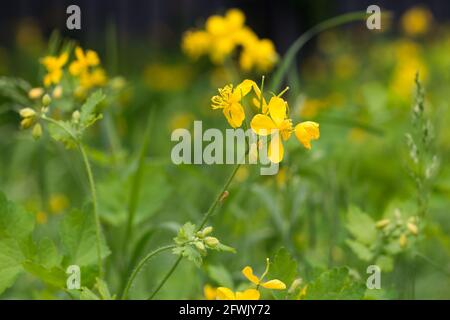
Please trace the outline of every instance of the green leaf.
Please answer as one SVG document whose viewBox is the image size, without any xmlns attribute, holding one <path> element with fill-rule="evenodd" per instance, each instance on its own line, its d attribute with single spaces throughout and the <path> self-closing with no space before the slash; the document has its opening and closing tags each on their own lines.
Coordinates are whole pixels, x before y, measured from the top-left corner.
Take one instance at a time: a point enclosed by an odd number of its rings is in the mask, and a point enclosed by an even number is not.
<svg viewBox="0 0 450 320">
<path fill-rule="evenodd" d="M 173 254 L 180 255 L 186 258 L 191 261 L 198 267 L 200 267 L 202 263 L 203 259 L 201 254 L 197 249 L 190 245 L 184 245 L 186 246 L 177 247 L 172 250 Z"/>
<path fill-rule="evenodd" d="M 369 261 L 373 258 L 373 254 L 369 248 L 365 245 L 359 242 L 350 239 L 346 239 L 346 243 L 350 248 L 358 257 L 360 259 L 364 261 Z"/>
<path fill-rule="evenodd" d="M 34 228 L 35 223 L 35 219 L 33 215 L 22 208 L 7 200 L 4 194 L 0 192 L 0 237 L 8 236 L 17 239 L 23 239 L 30 235 L 30 234 Z"/>
<path fill-rule="evenodd" d="M 109 290 L 108 286 L 106 282 L 98 278 L 96 278 L 96 287 L 103 301 L 104 300 L 113 300 L 114 298 L 111 294 Z"/>
<path fill-rule="evenodd" d="M 80 300 L 102 300 L 96 294 L 86 287 L 82 287 L 81 290 L 80 296 Z"/>
<path fill-rule="evenodd" d="M 187 222 L 179 229 L 177 237 L 174 238 L 175 243 L 181 245 L 191 240 L 195 237 L 196 226 L 190 222 Z"/>
<path fill-rule="evenodd" d="M 375 264 L 379 266 L 383 272 L 390 272 L 393 270 L 394 266 L 394 261 L 392 257 L 384 255 L 382 255 L 378 257 L 375 263 Z"/>
<path fill-rule="evenodd" d="M 64 288 L 66 284 L 66 275 L 64 270 L 60 268 L 56 267 L 51 268 L 47 268 L 31 261 L 25 261 L 23 264 L 24 269 L 31 274 L 35 276 L 47 284 L 59 288 Z"/>
<path fill-rule="evenodd" d="M 365 286 L 361 283 L 357 282 L 350 277 L 348 268 L 343 267 L 339 268 L 334 268 L 323 273 L 308 285 L 305 297 L 308 300 L 357 300 L 363 298 L 365 291 Z"/>
<path fill-rule="evenodd" d="M 0 193 L 0 293 L 14 284 L 17 277 L 24 271 L 22 265 L 26 258 L 26 254 L 34 252 L 33 244 L 30 240 L 31 232 L 33 231 L 35 221 L 34 216 L 15 204 L 7 200 L 3 193 Z"/>
<path fill-rule="evenodd" d="M 80 125 L 85 128 L 91 125 L 101 118 L 100 116 L 95 113 L 97 105 L 107 97 L 103 94 L 101 88 L 93 93 L 87 98 L 86 102 L 82 105 L 80 113 Z"/>
<path fill-rule="evenodd" d="M 350 233 L 355 237 L 357 241 L 367 245 L 371 245 L 376 239 L 376 232 L 375 223 L 371 217 L 365 213 L 361 212 L 359 208 L 351 206 L 347 215 L 348 222 L 346 226 Z"/>
<path fill-rule="evenodd" d="M 293 259 L 288 250 L 284 248 L 280 248 L 277 252 L 274 257 L 270 263 L 269 272 L 267 278 L 269 280 L 276 279 L 280 280 L 286 284 L 288 289 L 297 276 L 297 262 Z M 277 291 L 279 290 L 272 290 L 272 293 L 276 299 L 285 299 L 287 295 L 287 290 Z"/>
<path fill-rule="evenodd" d="M 57 121 L 59 125 L 53 124 L 54 123 L 49 123 L 48 128 L 50 136 L 55 140 L 64 144 L 66 148 L 70 149 L 75 147 L 76 145 L 76 141 L 74 140 L 74 136 L 76 136 L 76 132 L 73 127 L 71 123 L 67 121 L 57 120 Z"/>
<path fill-rule="evenodd" d="M 218 286 L 222 286 L 230 288 L 234 288 L 234 284 L 231 276 L 227 269 L 224 266 L 220 265 L 210 265 L 207 267 L 207 271 L 210 278 L 218 284 Z"/>
<path fill-rule="evenodd" d="M 57 249 L 53 241 L 48 238 L 43 238 L 39 243 L 38 247 L 37 252 L 36 262 L 47 268 L 55 267 L 60 265 L 63 257 L 59 254 Z"/>
<path fill-rule="evenodd" d="M 61 224 L 60 231 L 60 235 L 63 247 L 65 251 L 68 260 L 66 264 L 75 264 L 81 266 L 83 266 L 97 263 L 97 246 L 96 239 L 95 218 L 92 209 L 92 205 L 86 205 L 83 210 L 76 209 L 65 216 Z M 101 236 L 101 257 L 104 258 L 108 256 L 110 252 L 102 235 Z"/>
</svg>

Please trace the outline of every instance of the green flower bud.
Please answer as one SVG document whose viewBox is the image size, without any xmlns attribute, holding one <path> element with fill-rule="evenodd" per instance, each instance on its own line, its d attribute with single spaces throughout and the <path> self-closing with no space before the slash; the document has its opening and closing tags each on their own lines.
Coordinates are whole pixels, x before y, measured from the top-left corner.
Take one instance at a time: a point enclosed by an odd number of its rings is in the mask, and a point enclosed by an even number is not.
<svg viewBox="0 0 450 320">
<path fill-rule="evenodd" d="M 50 96 L 51 95 L 45 94 L 42 99 L 42 103 L 44 107 L 49 106 L 52 100 Z"/>
<path fill-rule="evenodd" d="M 35 116 L 36 114 L 36 112 L 31 108 L 24 108 L 20 110 L 19 113 L 22 118 L 30 118 Z"/>
<path fill-rule="evenodd" d="M 214 237 L 206 237 L 204 241 L 206 245 L 212 248 L 214 248 L 220 243 L 218 239 Z"/>
<path fill-rule="evenodd" d="M 42 128 L 40 124 L 38 123 L 33 127 L 32 134 L 33 138 L 37 139 L 36 140 L 40 138 L 42 134 Z"/>
<path fill-rule="evenodd" d="M 198 249 L 202 251 L 206 249 L 205 248 L 204 244 L 200 241 L 196 241 L 195 243 L 194 241 L 194 244 L 197 248 Z"/>
</svg>

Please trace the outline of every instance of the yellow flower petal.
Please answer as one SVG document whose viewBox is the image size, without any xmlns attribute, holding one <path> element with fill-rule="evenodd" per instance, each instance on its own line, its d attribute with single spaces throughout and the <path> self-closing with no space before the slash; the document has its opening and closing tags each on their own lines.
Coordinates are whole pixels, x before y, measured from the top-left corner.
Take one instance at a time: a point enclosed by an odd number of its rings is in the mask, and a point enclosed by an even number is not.
<svg viewBox="0 0 450 320">
<path fill-rule="evenodd" d="M 286 285 L 281 281 L 277 279 L 273 279 L 275 280 L 272 280 L 262 283 L 261 286 L 268 289 L 282 290 L 286 289 Z"/>
<path fill-rule="evenodd" d="M 96 52 L 92 50 L 87 50 L 86 55 L 86 63 L 90 66 L 95 66 L 99 64 L 99 58 Z"/>
<path fill-rule="evenodd" d="M 256 285 L 260 284 L 259 283 L 259 279 L 258 277 L 254 275 L 252 268 L 250 266 L 246 266 L 242 271 L 243 275 L 250 281 Z"/>
<path fill-rule="evenodd" d="M 311 149 L 311 140 L 316 140 L 320 137 L 319 124 L 315 122 L 310 121 L 306 121 L 299 124 L 295 127 L 295 134 L 298 140 L 303 144 L 305 148 L 310 149 Z"/>
<path fill-rule="evenodd" d="M 277 126 L 269 116 L 261 114 L 256 114 L 253 118 L 250 125 L 252 129 L 255 133 L 259 135 L 266 136 L 272 133 L 272 129 L 273 130 L 277 129 Z"/>
<path fill-rule="evenodd" d="M 236 300 L 259 300 L 260 296 L 260 292 L 258 290 L 254 289 L 248 289 L 243 292 L 236 292 Z"/>
<path fill-rule="evenodd" d="M 220 300 L 236 300 L 236 297 L 233 291 L 228 288 L 224 287 L 218 287 L 217 290 L 217 299 Z"/>
<path fill-rule="evenodd" d="M 279 134 L 274 134 L 271 139 L 268 151 L 268 157 L 273 163 L 277 163 L 281 162 L 284 156 L 284 148 Z"/>
<path fill-rule="evenodd" d="M 240 127 L 245 118 L 245 113 L 242 106 L 238 103 L 234 103 L 231 105 L 223 109 L 223 112 L 230 125 L 234 128 Z"/>
<path fill-rule="evenodd" d="M 243 81 L 235 88 L 233 93 L 236 95 L 236 99 L 240 100 L 249 93 L 252 89 L 253 88 L 257 87 L 256 83 L 254 81 L 246 79 L 246 80 Z"/>
<path fill-rule="evenodd" d="M 286 102 L 282 98 L 276 97 L 272 97 L 269 102 L 268 109 L 269 107 L 269 113 L 274 122 L 277 126 L 277 127 L 280 126 L 283 121 L 286 117 L 286 113 L 287 109 Z"/>
<path fill-rule="evenodd" d="M 204 295 L 207 301 L 208 300 L 215 300 L 217 296 L 217 289 L 216 289 L 211 286 L 207 284 L 208 285 L 205 285 L 203 289 Z"/>
</svg>

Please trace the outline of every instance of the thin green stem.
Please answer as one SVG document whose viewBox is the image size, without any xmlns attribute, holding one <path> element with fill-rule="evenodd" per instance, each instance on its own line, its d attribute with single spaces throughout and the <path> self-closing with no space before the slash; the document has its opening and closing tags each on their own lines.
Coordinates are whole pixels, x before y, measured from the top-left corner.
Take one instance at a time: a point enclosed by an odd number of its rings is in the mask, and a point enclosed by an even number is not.
<svg viewBox="0 0 450 320">
<path fill-rule="evenodd" d="M 242 163 L 237 163 L 233 169 L 230 175 L 226 181 L 224 185 L 207 211 L 204 216 L 197 230 L 198 232 L 204 227 L 208 220 L 214 212 L 214 211 L 220 202 L 224 193 L 228 188 L 236 174 Z M 163 279 L 148 299 L 151 300 L 159 291 L 170 277 L 175 270 L 182 259 L 181 255 L 175 262 L 171 268 Z"/>
<path fill-rule="evenodd" d="M 277 69 L 272 79 L 271 91 L 276 92 L 280 89 L 283 79 L 288 71 L 296 56 L 300 49 L 311 39 L 316 35 L 328 29 L 350 22 L 360 20 L 365 20 L 367 17 L 367 13 L 364 11 L 358 11 L 345 14 L 326 20 L 316 25 L 304 33 L 293 43 L 284 56 L 280 65 Z"/>
<path fill-rule="evenodd" d="M 176 245 L 169 245 L 157 249 L 151 252 L 142 259 L 133 271 L 130 276 L 124 291 L 122 295 L 122 299 L 126 299 L 128 295 L 129 290 L 131 287 L 136 277 L 140 271 L 146 263 L 149 260 L 156 255 L 162 252 L 172 249 L 176 247 Z"/>
<path fill-rule="evenodd" d="M 73 132 L 59 122 L 55 120 L 44 115 L 42 115 L 41 118 L 43 120 L 53 124 L 61 129 L 71 136 L 80 151 L 86 171 L 88 178 L 89 185 L 93 204 L 93 210 L 95 222 L 96 230 L 96 245 L 98 261 L 99 277 L 101 280 L 103 277 L 103 270 L 101 254 L 100 235 L 101 231 L 100 219 L 98 214 L 97 205 L 97 199 L 95 183 L 90 163 L 85 150 L 81 141 L 79 137 Z"/>
<path fill-rule="evenodd" d="M 83 160 L 85 168 L 87 173 L 90 189 L 93 205 L 93 209 L 95 221 L 96 239 L 96 244 L 98 263 L 99 274 L 99 278 L 102 279 L 103 277 L 103 271 L 100 240 L 101 228 L 100 220 L 98 212 L 97 203 L 97 199 L 95 183 L 90 163 L 85 150 L 81 141 L 78 141 L 78 147 L 82 155 Z"/>
</svg>

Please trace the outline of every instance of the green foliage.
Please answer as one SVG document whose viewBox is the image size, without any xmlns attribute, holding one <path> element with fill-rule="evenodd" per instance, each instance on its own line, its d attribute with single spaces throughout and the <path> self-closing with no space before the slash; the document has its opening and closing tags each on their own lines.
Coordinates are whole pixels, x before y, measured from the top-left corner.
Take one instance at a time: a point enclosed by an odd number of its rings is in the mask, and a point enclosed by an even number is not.
<svg viewBox="0 0 450 320">
<path fill-rule="evenodd" d="M 350 276 L 348 268 L 343 267 L 341 268 L 335 268 L 326 271 L 321 274 L 308 285 L 306 294 L 304 298 L 307 300 L 357 300 L 363 298 L 365 291 L 365 286 L 361 283 L 357 281 Z"/>
<path fill-rule="evenodd" d="M 277 279 L 282 281 L 289 288 L 297 277 L 298 275 L 298 266 L 297 261 L 293 259 L 288 250 L 284 248 L 280 248 L 275 255 L 270 264 L 268 276 L 269 279 Z M 280 291 L 271 290 L 272 293 L 276 299 L 284 299 L 289 296 L 291 298 L 298 294 L 297 289 L 290 293 L 286 290 Z"/>
</svg>

